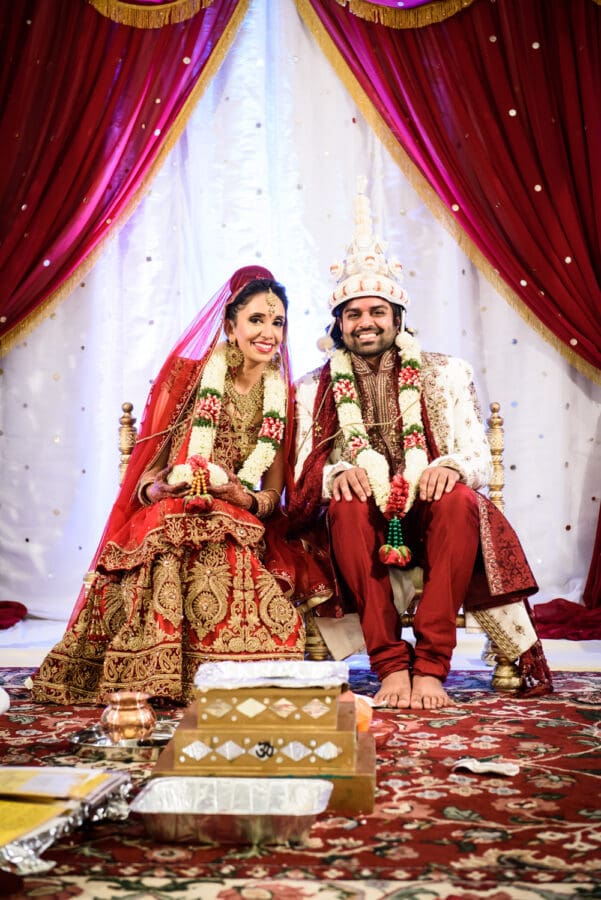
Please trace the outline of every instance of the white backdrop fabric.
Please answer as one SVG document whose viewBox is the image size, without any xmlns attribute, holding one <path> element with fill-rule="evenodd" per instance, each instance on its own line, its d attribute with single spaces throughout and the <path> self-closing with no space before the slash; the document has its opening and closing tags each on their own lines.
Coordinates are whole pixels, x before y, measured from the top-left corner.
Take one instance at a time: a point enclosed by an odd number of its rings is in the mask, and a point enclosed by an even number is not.
<svg viewBox="0 0 601 900">
<path fill-rule="evenodd" d="M 343 256 L 353 232 L 353 201 L 358 175 L 367 175 L 376 229 L 404 264 L 411 303 L 408 317 L 424 348 L 462 356 L 473 363 L 477 388 L 486 415 L 490 401 L 500 401 L 506 428 L 505 475 L 506 512 L 517 530 L 541 588 L 535 602 L 559 596 L 580 601 L 592 553 L 600 497 L 599 461 L 601 389 L 574 370 L 508 306 L 470 262 L 421 201 L 366 123 L 298 16 L 292 0 L 255 0 L 221 71 L 208 88 L 141 205 L 86 278 L 51 317 L 1 361 L 0 425 L 3 483 L 0 518 L 0 600 L 21 600 L 35 618 L 67 620 L 118 488 L 118 424 L 122 401 L 132 401 L 139 416 L 151 381 L 169 349 L 199 307 L 238 266 L 260 261 L 288 287 L 292 357 L 296 377 L 323 362 L 315 343 L 329 321 L 330 264 Z"/>
</svg>

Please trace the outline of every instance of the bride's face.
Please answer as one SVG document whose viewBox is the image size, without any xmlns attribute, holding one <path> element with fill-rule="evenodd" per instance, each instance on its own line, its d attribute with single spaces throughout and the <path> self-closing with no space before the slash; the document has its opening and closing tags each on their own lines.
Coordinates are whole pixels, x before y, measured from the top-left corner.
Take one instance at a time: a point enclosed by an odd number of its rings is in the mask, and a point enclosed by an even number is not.
<svg viewBox="0 0 601 900">
<path fill-rule="evenodd" d="M 262 292 L 253 296 L 246 305 L 238 310 L 235 321 L 227 320 L 226 325 L 226 332 L 229 339 L 235 338 L 237 344 L 244 356 L 245 363 L 256 365 L 261 363 L 268 364 L 282 345 L 286 317 L 284 305 L 280 299 L 273 293 Z"/>
</svg>

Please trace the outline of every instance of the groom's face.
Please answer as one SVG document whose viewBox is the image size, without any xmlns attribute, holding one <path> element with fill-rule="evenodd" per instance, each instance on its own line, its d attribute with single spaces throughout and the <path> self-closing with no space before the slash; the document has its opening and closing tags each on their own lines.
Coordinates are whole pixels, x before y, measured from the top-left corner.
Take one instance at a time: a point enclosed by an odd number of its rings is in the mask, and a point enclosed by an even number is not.
<svg viewBox="0 0 601 900">
<path fill-rule="evenodd" d="M 344 306 L 340 319 L 340 326 L 343 343 L 348 350 L 369 360 L 378 357 L 392 346 L 399 329 L 399 323 L 394 314 L 392 306 L 384 299 L 373 297 L 361 297 L 350 301 Z"/>
</svg>

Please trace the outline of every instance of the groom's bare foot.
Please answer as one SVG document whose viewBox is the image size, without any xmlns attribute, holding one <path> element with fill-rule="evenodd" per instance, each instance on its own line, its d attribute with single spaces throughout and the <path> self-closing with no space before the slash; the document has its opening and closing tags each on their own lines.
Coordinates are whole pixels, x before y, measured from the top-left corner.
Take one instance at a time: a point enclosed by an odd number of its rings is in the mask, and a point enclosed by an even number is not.
<svg viewBox="0 0 601 900">
<path fill-rule="evenodd" d="M 454 701 L 451 699 L 444 689 L 440 680 L 433 676 L 414 675 L 410 701 L 410 707 L 413 709 L 437 709 L 455 705 Z"/>
<path fill-rule="evenodd" d="M 374 698 L 374 705 L 377 706 L 402 709 L 410 707 L 412 690 L 410 674 L 408 670 L 402 670 L 391 674 L 383 678 L 380 688 Z"/>
</svg>

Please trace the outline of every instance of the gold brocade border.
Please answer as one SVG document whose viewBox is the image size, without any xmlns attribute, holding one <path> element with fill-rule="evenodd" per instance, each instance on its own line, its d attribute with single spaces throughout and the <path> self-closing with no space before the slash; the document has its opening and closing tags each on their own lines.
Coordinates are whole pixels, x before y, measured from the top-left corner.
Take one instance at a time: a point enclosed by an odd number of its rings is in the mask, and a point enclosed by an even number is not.
<svg viewBox="0 0 601 900">
<path fill-rule="evenodd" d="M 185 127 L 192 110 L 200 99 L 206 87 L 220 67 L 247 12 L 251 0 L 239 0 L 238 4 L 211 55 L 201 75 L 174 122 L 156 158 L 149 168 L 142 182 L 121 213 L 114 219 L 111 227 L 98 244 L 60 286 L 21 321 L 0 338 L 0 358 L 6 355 L 16 344 L 27 336 L 40 324 L 53 313 L 92 268 L 104 251 L 108 242 L 113 239 L 131 216 L 143 198 L 155 176 L 169 153 L 176 143 Z"/>
<path fill-rule="evenodd" d="M 157 4 L 126 2 L 122 0 L 86 0 L 100 14 L 109 18 L 116 23 L 143 29 L 161 28 L 167 25 L 180 23 L 194 16 L 198 11 L 211 5 L 214 0 L 172 0 L 168 2 Z"/>
<path fill-rule="evenodd" d="M 336 0 L 341 5 L 348 5 L 350 12 L 365 20 L 397 29 L 404 29 L 421 27 L 440 22 L 454 15 L 472 4 L 475 0 L 440 0 L 410 9 L 393 8 L 379 5 L 368 0 Z"/>
<path fill-rule="evenodd" d="M 568 361 L 572 366 L 593 382 L 601 384 L 601 370 L 585 360 L 564 344 L 527 306 L 500 276 L 453 216 L 426 179 L 404 150 L 359 83 L 319 19 L 309 0 L 294 0 L 300 15 L 368 123 L 386 148 L 409 182 L 433 214 L 451 235 L 469 259 L 487 279 L 495 289 L 529 326 Z"/>
</svg>

